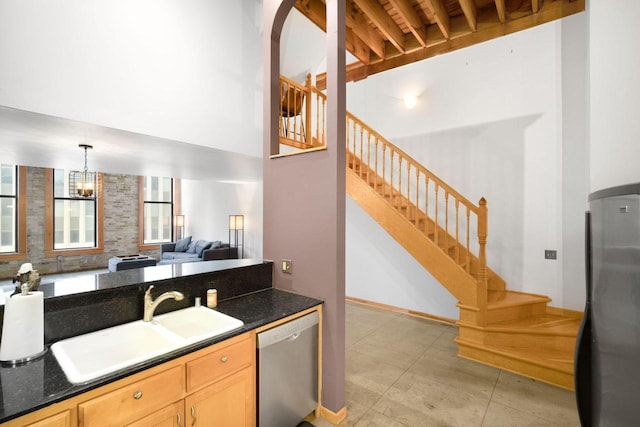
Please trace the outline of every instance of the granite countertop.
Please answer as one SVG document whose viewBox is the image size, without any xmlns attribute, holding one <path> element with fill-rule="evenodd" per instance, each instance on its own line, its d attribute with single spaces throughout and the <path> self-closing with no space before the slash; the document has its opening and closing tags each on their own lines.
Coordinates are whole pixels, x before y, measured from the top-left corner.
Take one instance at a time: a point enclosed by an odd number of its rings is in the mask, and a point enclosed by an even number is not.
<svg viewBox="0 0 640 427">
<path fill-rule="evenodd" d="M 218 305 L 217 310 L 245 322 L 243 327 L 229 333 L 183 348 L 85 384 L 70 384 L 52 352 L 48 351 L 41 359 L 14 367 L 0 367 L 0 423 L 4 422 L 96 388 L 216 343 L 300 312 L 322 303 L 321 300 L 304 296 L 272 288 L 222 301 Z"/>
</svg>

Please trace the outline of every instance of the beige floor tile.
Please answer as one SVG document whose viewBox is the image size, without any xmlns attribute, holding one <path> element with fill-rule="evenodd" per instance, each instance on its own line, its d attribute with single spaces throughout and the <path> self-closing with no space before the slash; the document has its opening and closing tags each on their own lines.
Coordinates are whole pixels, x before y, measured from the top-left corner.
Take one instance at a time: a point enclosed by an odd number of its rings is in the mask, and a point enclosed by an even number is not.
<svg viewBox="0 0 640 427">
<path fill-rule="evenodd" d="M 542 419 L 560 423 L 564 426 L 580 426 L 577 412 L 574 393 L 566 390 L 508 372 L 502 371 L 501 372 L 492 397 L 492 401 L 521 411 Z"/>
<path fill-rule="evenodd" d="M 405 349 L 379 343 L 365 338 L 350 347 L 350 351 L 366 354 L 380 363 L 387 363 L 402 369 L 405 370 L 411 366 L 423 353 L 417 352 L 412 353 L 402 351 Z"/>
<path fill-rule="evenodd" d="M 489 402 L 489 398 L 464 392 L 456 388 L 412 374 L 407 373 L 387 391 L 379 401 L 374 405 L 373 409 L 390 418 L 395 419 L 406 425 L 417 426 L 427 425 L 458 426 L 480 426 Z"/>
<path fill-rule="evenodd" d="M 356 427 L 405 427 L 406 425 L 393 418 L 386 417 L 386 416 L 370 408 L 354 425 Z"/>
<path fill-rule="evenodd" d="M 482 425 L 484 427 L 564 427 L 566 424 L 559 422 L 543 419 L 517 409 L 511 408 L 492 401 L 489 406 Z"/>
<path fill-rule="evenodd" d="M 498 369 L 467 360 L 459 357 L 449 351 L 434 347 L 427 350 L 419 360 L 408 369 L 410 373 L 450 386 L 474 395 L 482 396 L 486 398 L 490 397 L 497 381 L 499 373 Z"/>
</svg>

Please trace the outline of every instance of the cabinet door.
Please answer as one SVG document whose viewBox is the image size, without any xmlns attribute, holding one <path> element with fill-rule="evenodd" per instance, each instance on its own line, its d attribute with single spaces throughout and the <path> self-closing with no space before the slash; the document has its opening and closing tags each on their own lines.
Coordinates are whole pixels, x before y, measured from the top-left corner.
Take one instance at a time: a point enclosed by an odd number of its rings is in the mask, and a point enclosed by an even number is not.
<svg viewBox="0 0 640 427">
<path fill-rule="evenodd" d="M 184 401 L 181 400 L 171 405 L 159 410 L 152 414 L 126 426 L 127 427 L 185 427 L 184 414 Z"/>
<path fill-rule="evenodd" d="M 52 416 L 32 424 L 30 424 L 26 427 L 70 427 L 70 411 L 65 411 L 65 412 Z"/>
<path fill-rule="evenodd" d="M 254 373 L 253 366 L 242 370 L 207 387 L 187 397 L 185 401 L 188 421 L 187 425 L 199 426 L 252 427 L 256 425 Z"/>
</svg>

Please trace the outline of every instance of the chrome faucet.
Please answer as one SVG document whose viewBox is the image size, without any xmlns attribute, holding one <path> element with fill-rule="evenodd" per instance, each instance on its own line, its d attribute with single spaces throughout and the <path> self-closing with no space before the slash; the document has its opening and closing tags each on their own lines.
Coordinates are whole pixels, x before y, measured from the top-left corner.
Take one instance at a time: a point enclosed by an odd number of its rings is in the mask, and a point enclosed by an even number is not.
<svg viewBox="0 0 640 427">
<path fill-rule="evenodd" d="M 180 292 L 176 291 L 172 291 L 166 292 L 162 294 L 154 301 L 151 295 L 151 290 L 155 287 L 152 285 L 150 285 L 145 293 L 144 298 L 144 314 L 143 319 L 145 322 L 149 322 L 153 320 L 153 315 L 155 310 L 159 304 L 168 299 L 174 299 L 177 301 L 184 300 L 184 295 Z"/>
</svg>

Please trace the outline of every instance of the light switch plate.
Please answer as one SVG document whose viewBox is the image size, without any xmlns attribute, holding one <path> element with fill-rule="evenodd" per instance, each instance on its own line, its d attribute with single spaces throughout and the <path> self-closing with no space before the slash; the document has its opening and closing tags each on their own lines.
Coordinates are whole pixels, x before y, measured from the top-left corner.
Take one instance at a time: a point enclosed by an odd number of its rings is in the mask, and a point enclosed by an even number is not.
<svg viewBox="0 0 640 427">
<path fill-rule="evenodd" d="M 554 260 L 558 259 L 557 258 L 557 251 L 555 250 L 545 250 L 545 259 Z"/>
<path fill-rule="evenodd" d="M 292 261 L 290 260 L 282 260 L 282 269 L 283 273 L 292 274 Z"/>
</svg>

